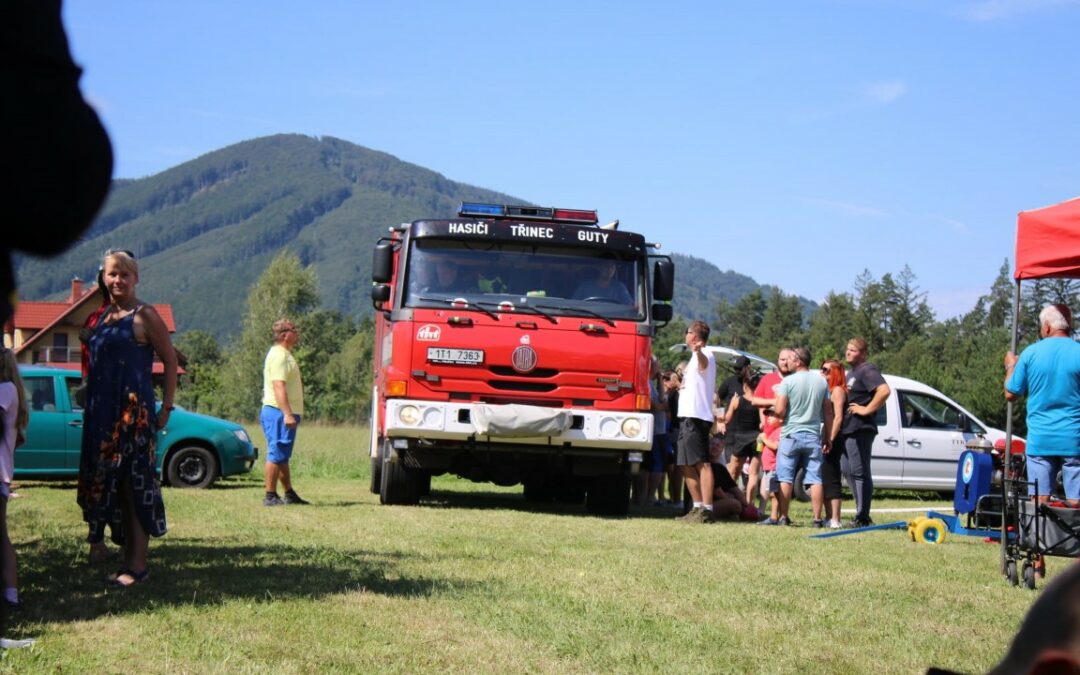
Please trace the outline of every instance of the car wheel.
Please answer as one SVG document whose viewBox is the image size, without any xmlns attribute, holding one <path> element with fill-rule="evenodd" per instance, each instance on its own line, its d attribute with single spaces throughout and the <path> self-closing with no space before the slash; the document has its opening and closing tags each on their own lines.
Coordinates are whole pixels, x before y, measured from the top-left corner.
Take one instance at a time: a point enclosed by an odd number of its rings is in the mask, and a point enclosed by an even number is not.
<svg viewBox="0 0 1080 675">
<path fill-rule="evenodd" d="M 219 477 L 219 469 L 217 460 L 213 453 L 205 447 L 192 445 L 183 447 L 171 453 L 167 464 L 166 477 L 169 484 L 174 487 L 203 489 L 209 487 Z"/>
<path fill-rule="evenodd" d="M 810 501 L 809 493 L 806 491 L 804 483 L 805 479 L 805 469 L 801 468 L 796 472 L 795 481 L 793 485 L 793 495 L 796 500 L 804 503 Z"/>
</svg>

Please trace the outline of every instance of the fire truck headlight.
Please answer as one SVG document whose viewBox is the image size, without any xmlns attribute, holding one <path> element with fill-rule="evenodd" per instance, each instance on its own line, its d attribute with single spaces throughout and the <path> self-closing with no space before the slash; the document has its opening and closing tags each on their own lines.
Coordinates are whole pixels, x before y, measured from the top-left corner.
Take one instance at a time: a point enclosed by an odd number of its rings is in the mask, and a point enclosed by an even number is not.
<svg viewBox="0 0 1080 675">
<path fill-rule="evenodd" d="M 636 438 L 642 431 L 641 420 L 635 417 L 631 417 L 624 420 L 621 425 L 621 430 L 624 436 L 631 438 Z"/>
<path fill-rule="evenodd" d="M 399 420 L 403 423 L 410 426 L 414 426 L 420 422 L 421 417 L 419 409 L 415 406 L 411 405 L 407 405 L 400 408 L 398 412 Z"/>
</svg>

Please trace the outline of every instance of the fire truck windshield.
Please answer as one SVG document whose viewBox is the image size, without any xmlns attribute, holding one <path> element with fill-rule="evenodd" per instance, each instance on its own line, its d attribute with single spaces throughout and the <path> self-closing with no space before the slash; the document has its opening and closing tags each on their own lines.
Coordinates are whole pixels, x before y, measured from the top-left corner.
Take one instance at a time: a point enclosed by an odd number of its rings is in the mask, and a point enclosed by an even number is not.
<svg viewBox="0 0 1080 675">
<path fill-rule="evenodd" d="M 622 257 L 610 251 L 562 246 L 540 246 L 515 242 L 484 241 L 481 246 L 474 242 L 433 238 L 414 239 L 408 252 L 403 305 L 411 307 L 444 307 L 449 303 L 464 301 L 485 313 L 518 311 L 543 315 L 588 316 L 622 320 L 643 320 L 645 303 L 644 260 L 636 257 Z"/>
</svg>

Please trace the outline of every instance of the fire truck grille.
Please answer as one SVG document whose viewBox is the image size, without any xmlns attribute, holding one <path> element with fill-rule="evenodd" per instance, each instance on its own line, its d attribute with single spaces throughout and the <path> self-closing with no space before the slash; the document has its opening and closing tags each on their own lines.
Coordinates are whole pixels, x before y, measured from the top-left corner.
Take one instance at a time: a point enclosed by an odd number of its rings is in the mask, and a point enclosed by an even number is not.
<svg viewBox="0 0 1080 675">
<path fill-rule="evenodd" d="M 558 374 L 558 370 L 547 368 L 538 368 L 526 373 L 520 373 L 508 366 L 493 366 L 489 367 L 490 372 L 498 376 L 521 377 L 525 377 L 537 379 L 549 378 L 554 377 Z"/>
<path fill-rule="evenodd" d="M 553 383 L 527 382 L 492 380 L 487 383 L 493 389 L 503 391 L 513 391 L 543 393 L 554 391 L 558 386 Z"/>
</svg>

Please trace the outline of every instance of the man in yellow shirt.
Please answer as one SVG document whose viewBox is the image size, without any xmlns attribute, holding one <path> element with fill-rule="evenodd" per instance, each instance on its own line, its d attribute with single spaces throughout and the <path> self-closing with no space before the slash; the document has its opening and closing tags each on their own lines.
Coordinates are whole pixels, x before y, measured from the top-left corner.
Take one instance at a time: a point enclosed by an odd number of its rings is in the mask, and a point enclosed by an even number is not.
<svg viewBox="0 0 1080 675">
<path fill-rule="evenodd" d="M 276 506 L 286 504 L 309 504 L 293 490 L 289 464 L 295 441 L 297 427 L 303 413 L 303 386 L 299 368 L 291 352 L 299 340 L 299 335 L 294 324 L 285 318 L 274 323 L 272 329 L 275 342 L 268 352 L 264 364 L 264 389 L 260 419 L 267 442 L 267 460 L 265 466 L 265 491 L 264 506 Z M 284 500 L 277 494 L 277 484 L 279 479 L 284 489 Z"/>
</svg>

